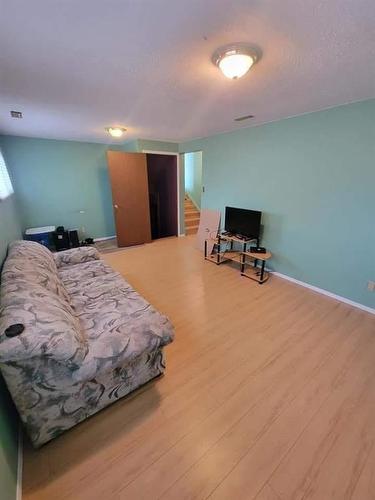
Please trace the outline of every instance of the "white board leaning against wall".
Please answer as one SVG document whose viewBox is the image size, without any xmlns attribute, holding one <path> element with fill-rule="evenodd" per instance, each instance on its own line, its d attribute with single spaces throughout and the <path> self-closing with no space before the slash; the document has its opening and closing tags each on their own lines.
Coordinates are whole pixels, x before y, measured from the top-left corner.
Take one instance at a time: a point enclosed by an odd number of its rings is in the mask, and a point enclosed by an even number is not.
<svg viewBox="0 0 375 500">
<path fill-rule="evenodd" d="M 202 209 L 200 215 L 200 221 L 198 231 L 196 237 L 196 243 L 195 245 L 198 250 L 204 252 L 204 248 L 205 240 L 208 239 L 207 246 L 207 253 L 209 256 L 212 252 L 214 244 L 214 238 L 219 230 L 220 222 L 220 211 L 207 209 Z"/>
</svg>

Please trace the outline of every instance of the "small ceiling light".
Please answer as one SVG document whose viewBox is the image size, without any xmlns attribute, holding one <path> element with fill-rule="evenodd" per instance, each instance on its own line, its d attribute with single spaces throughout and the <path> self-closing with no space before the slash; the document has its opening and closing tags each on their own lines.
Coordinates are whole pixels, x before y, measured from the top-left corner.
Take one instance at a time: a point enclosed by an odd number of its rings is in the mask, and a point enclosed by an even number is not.
<svg viewBox="0 0 375 500">
<path fill-rule="evenodd" d="M 259 59 L 259 55 L 255 49 L 244 44 L 233 44 L 217 49 L 212 57 L 212 62 L 220 68 L 220 69 L 227 78 L 233 79 L 237 79 L 245 75 L 250 69 L 255 62 Z"/>
<path fill-rule="evenodd" d="M 126 131 L 126 129 L 122 127 L 106 127 L 105 130 L 113 137 L 118 138 L 122 136 Z"/>
<path fill-rule="evenodd" d="M 11 112 L 10 110 L 10 114 L 12 118 L 16 118 L 21 119 L 23 118 L 22 112 L 18 111 L 16 111 L 12 110 Z"/>
</svg>

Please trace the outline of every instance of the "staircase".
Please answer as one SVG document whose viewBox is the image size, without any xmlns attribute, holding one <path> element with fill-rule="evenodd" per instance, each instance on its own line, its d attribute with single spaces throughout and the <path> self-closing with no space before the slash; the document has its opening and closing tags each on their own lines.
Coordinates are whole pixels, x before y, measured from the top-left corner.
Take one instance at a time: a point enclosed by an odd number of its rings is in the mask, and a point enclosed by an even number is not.
<svg viewBox="0 0 375 500">
<path fill-rule="evenodd" d="M 184 204 L 184 209 L 185 231 L 185 235 L 195 234 L 197 233 L 200 219 L 200 211 L 196 207 L 191 200 L 188 195 L 185 195 Z"/>
</svg>

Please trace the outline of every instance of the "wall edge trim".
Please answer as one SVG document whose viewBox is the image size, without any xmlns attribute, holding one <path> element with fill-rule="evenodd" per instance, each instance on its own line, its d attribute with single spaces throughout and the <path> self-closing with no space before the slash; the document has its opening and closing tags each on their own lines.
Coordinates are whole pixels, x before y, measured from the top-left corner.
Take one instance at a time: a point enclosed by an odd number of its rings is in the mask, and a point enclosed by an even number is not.
<svg viewBox="0 0 375 500">
<path fill-rule="evenodd" d="M 94 239 L 94 242 L 97 242 L 104 241 L 116 238 L 116 235 L 112 235 L 114 236 L 101 237 L 97 238 Z"/>
<path fill-rule="evenodd" d="M 369 313 L 375 315 L 375 309 L 372 308 L 351 300 L 323 289 L 307 283 L 296 279 L 284 274 L 274 271 L 269 271 L 274 275 L 286 280 L 314 291 L 321 294 L 337 300 L 341 302 Z"/>
</svg>

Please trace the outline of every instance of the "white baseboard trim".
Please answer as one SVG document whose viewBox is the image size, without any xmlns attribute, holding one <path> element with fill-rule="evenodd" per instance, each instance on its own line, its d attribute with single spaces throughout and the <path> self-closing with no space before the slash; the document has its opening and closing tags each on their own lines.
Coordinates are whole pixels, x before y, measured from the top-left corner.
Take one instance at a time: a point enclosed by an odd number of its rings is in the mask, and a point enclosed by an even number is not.
<svg viewBox="0 0 375 500">
<path fill-rule="evenodd" d="M 18 455 L 17 474 L 16 500 L 22 500 L 22 486 L 23 464 L 23 433 L 22 426 L 23 425 L 19 424 L 18 437 Z"/>
<path fill-rule="evenodd" d="M 369 307 L 356 302 L 328 291 L 296 279 L 275 271 L 271 271 L 272 274 L 281 278 L 289 281 L 304 287 L 312 290 L 321 294 L 335 299 L 339 301 L 357 308 L 367 312 L 375 315 L 375 309 Z"/>
<path fill-rule="evenodd" d="M 112 236 L 104 237 L 96 238 L 95 237 L 94 242 L 97 242 L 104 241 L 116 238 L 116 235 Z"/>
</svg>

